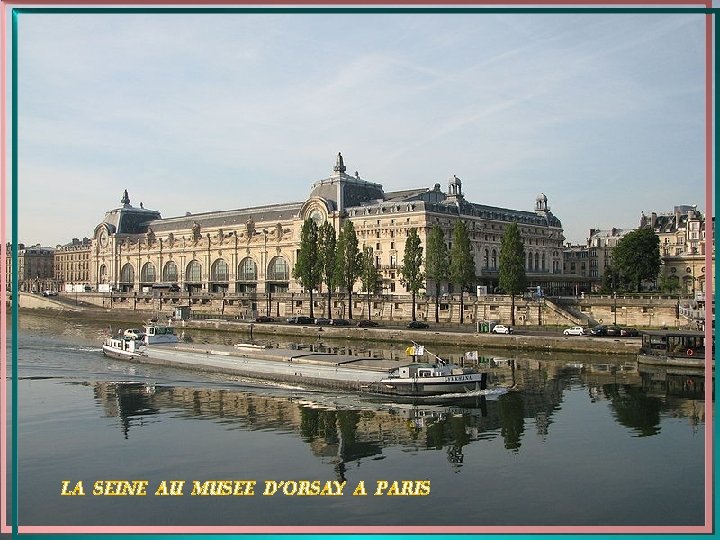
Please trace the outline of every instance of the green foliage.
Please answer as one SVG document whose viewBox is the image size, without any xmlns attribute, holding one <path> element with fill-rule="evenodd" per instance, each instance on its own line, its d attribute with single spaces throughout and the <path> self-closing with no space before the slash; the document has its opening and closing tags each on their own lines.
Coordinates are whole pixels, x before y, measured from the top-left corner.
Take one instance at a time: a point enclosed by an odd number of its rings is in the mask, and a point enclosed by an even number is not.
<svg viewBox="0 0 720 540">
<path fill-rule="evenodd" d="M 326 284 L 327 294 L 327 317 L 331 319 L 331 305 L 332 293 L 337 285 L 335 281 L 336 251 L 337 243 L 335 229 L 331 223 L 326 221 L 320 227 L 318 231 L 318 251 L 320 259 L 321 269 L 321 279 Z"/>
<path fill-rule="evenodd" d="M 368 319 L 371 319 L 371 295 L 376 293 L 377 291 L 380 274 L 375 264 L 373 250 L 372 248 L 367 247 L 363 250 L 362 257 L 362 271 L 360 277 L 362 285 L 361 291 L 366 292 L 367 305 L 368 307 Z"/>
<path fill-rule="evenodd" d="M 462 292 L 476 281 L 475 267 L 470 240 L 465 224 L 462 220 L 458 220 L 455 224 L 453 232 L 453 241 L 450 253 L 450 280 L 454 283 L 459 285 Z"/>
<path fill-rule="evenodd" d="M 313 290 L 320 286 L 322 275 L 322 268 L 318 250 L 318 229 L 316 223 L 311 219 L 307 219 L 303 224 L 301 231 L 300 246 L 297 261 L 293 270 L 293 276 L 303 288 L 310 292 L 310 316 L 314 317 L 313 308 Z"/>
<path fill-rule="evenodd" d="M 432 228 L 428 237 L 425 266 L 426 279 L 434 281 L 435 285 L 435 321 L 439 322 L 439 304 L 440 286 L 441 282 L 449 280 L 450 265 L 448 252 L 444 234 L 440 226 L 436 224 Z"/>
<path fill-rule="evenodd" d="M 402 278 L 402 282 L 407 285 L 411 292 L 412 296 L 412 320 L 416 320 L 415 313 L 415 301 L 418 291 L 423 287 L 425 277 L 422 270 L 423 258 L 423 250 L 417 230 L 411 227 L 405 245 L 403 261 L 400 270 L 400 274 Z"/>
<path fill-rule="evenodd" d="M 349 318 L 352 318 L 352 292 L 354 285 L 361 273 L 362 266 L 361 255 L 359 251 L 357 236 L 352 222 L 348 220 L 344 223 L 338 238 L 337 245 L 337 252 L 335 266 L 335 275 L 334 279 L 336 284 L 340 284 L 346 288 L 348 295 L 348 308 Z"/>
<path fill-rule="evenodd" d="M 362 257 L 362 269 L 360 277 L 362 285 L 361 290 L 370 294 L 374 294 L 377 290 L 380 274 L 375 264 L 373 250 L 372 248 L 367 247 L 363 250 Z"/>
<path fill-rule="evenodd" d="M 499 265 L 499 287 L 507 294 L 514 295 L 523 294 L 526 288 L 525 258 L 524 247 L 517 224 L 512 223 L 506 227 L 501 242 Z"/>
<path fill-rule="evenodd" d="M 476 280 L 475 267 L 470 240 L 465 224 L 462 220 L 458 220 L 455 224 L 453 232 L 453 241 L 450 253 L 450 280 L 454 283 L 458 284 L 460 288 L 460 322 L 464 323 L 464 292 L 468 286 L 472 285 Z"/>
<path fill-rule="evenodd" d="M 665 293 L 673 294 L 677 293 L 680 289 L 680 281 L 677 275 L 665 276 L 665 275 L 661 277 L 659 285 L 660 290 Z"/>
<path fill-rule="evenodd" d="M 661 263 L 658 237 L 651 228 L 645 227 L 626 234 L 612 251 L 613 266 L 620 276 L 630 284 L 637 292 L 641 292 L 641 285 L 643 280 L 655 281 L 659 273 Z"/>
</svg>

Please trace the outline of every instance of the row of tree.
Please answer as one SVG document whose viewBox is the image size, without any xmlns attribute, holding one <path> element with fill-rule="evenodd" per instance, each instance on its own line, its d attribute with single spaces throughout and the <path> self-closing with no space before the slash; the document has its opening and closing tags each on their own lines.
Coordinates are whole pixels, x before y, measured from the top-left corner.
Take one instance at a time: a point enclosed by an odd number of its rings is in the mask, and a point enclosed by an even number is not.
<svg viewBox="0 0 720 540">
<path fill-rule="evenodd" d="M 314 317 L 314 291 L 324 283 L 327 296 L 327 317 L 332 318 L 331 305 L 333 291 L 340 287 L 344 288 L 348 293 L 348 315 L 352 320 L 352 291 L 357 280 L 362 279 L 362 290 L 367 292 L 368 299 L 377 289 L 379 273 L 374 261 L 372 249 L 366 248 L 360 252 L 356 233 L 352 222 L 346 220 L 337 238 L 334 228 L 328 221 L 319 226 L 313 219 L 307 219 L 303 224 L 297 261 L 293 271 L 293 277 L 310 295 L 310 317 Z"/>
<path fill-rule="evenodd" d="M 370 312 L 370 298 L 378 289 L 380 276 L 371 247 L 367 247 L 360 251 L 357 236 L 352 222 L 346 220 L 337 238 L 333 227 L 328 221 L 319 226 L 310 218 L 303 223 L 297 261 L 292 275 L 310 295 L 310 316 L 314 317 L 313 293 L 324 283 L 327 296 L 327 317 L 331 318 L 331 303 L 333 291 L 341 287 L 348 293 L 348 316 L 352 319 L 352 292 L 355 284 L 359 278 L 368 302 L 368 316 Z M 426 279 L 434 281 L 435 287 L 435 322 L 439 320 L 440 283 L 445 282 L 456 284 L 462 293 L 477 282 L 470 238 L 465 223 L 459 219 L 455 224 L 449 250 L 445 238 L 445 234 L 439 225 L 434 225 L 428 238 L 427 249 L 424 257 L 420 238 L 415 228 L 410 229 L 405 244 L 404 255 L 399 271 L 401 281 L 408 289 L 412 296 L 412 320 L 416 320 L 416 296 L 424 288 Z M 502 239 L 500 252 L 499 283 L 501 289 L 512 297 L 514 325 L 514 305 L 515 295 L 523 293 L 526 285 L 524 248 L 517 225 L 513 223 L 507 227 Z M 461 293 L 460 322 L 464 320 L 463 297 Z"/>
</svg>

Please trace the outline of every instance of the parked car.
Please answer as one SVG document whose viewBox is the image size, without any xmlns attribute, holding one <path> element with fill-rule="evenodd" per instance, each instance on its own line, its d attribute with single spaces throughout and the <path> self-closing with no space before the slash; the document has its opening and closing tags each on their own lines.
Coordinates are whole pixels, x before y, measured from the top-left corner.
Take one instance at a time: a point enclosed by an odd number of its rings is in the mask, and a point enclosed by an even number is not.
<svg viewBox="0 0 720 540">
<path fill-rule="evenodd" d="M 361 320 L 357 322 L 357 327 L 377 327 L 380 325 L 376 322 L 371 320 Z"/>
<path fill-rule="evenodd" d="M 350 324 L 349 320 L 343 319 L 333 319 L 330 321 L 330 325 L 337 326 L 349 326 Z"/>
<path fill-rule="evenodd" d="M 580 335 L 578 336 L 586 335 L 587 331 L 583 327 L 579 326 L 575 326 L 566 329 L 563 331 L 563 335 L 567 336 L 574 335 Z"/>
<path fill-rule="evenodd" d="M 622 327 L 620 331 L 620 335 L 626 337 L 635 337 L 639 336 L 639 333 L 637 329 L 628 327 Z"/>
<path fill-rule="evenodd" d="M 619 327 L 615 326 L 608 326 L 606 329 L 606 335 L 609 336 L 620 336 L 621 334 L 621 330 Z"/>
<path fill-rule="evenodd" d="M 504 325 L 500 324 L 496 324 L 491 331 L 492 333 L 501 334 L 509 334 L 513 333 L 513 329 Z"/>
<path fill-rule="evenodd" d="M 175 293 L 180 292 L 180 287 L 176 284 L 171 284 L 168 288 L 168 292 Z"/>
<path fill-rule="evenodd" d="M 607 327 L 603 325 L 597 325 L 590 330 L 591 335 L 596 336 L 606 336 L 607 334 Z"/>
<path fill-rule="evenodd" d="M 331 319 L 325 318 L 316 318 L 314 322 L 315 325 L 323 326 L 324 325 L 328 325 L 331 323 Z"/>
<path fill-rule="evenodd" d="M 42 292 L 42 296 L 47 297 L 53 296 L 57 296 L 58 294 L 58 292 L 56 291 L 46 290 Z"/>
<path fill-rule="evenodd" d="M 260 323 L 270 323 L 275 322 L 275 318 L 268 316 L 259 316 L 255 318 L 255 322 Z"/>
<path fill-rule="evenodd" d="M 306 316 L 294 316 L 287 319 L 286 320 L 287 323 L 292 324 L 312 324 L 314 323 L 314 319 Z"/>
<path fill-rule="evenodd" d="M 428 324 L 422 321 L 411 321 L 411 322 L 407 324 L 407 328 L 412 329 L 424 329 L 429 328 Z"/>
</svg>

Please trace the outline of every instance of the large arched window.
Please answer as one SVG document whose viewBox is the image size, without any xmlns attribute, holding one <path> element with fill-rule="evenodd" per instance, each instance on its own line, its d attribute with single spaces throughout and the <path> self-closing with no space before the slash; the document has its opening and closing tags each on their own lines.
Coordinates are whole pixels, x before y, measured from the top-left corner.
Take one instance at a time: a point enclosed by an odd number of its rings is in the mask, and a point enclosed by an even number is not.
<svg viewBox="0 0 720 540">
<path fill-rule="evenodd" d="M 99 273 L 99 282 L 102 283 L 106 283 L 107 281 L 107 268 L 104 264 L 100 266 Z"/>
<path fill-rule="evenodd" d="M 539 254 L 537 253 L 535 253 L 534 258 L 534 270 L 537 271 L 539 270 Z"/>
<path fill-rule="evenodd" d="M 238 267 L 238 275 L 237 277 L 238 281 L 257 281 L 257 267 L 255 263 L 252 258 L 246 257 L 248 258 L 243 259 Z"/>
<path fill-rule="evenodd" d="M 220 258 L 215 261 L 211 266 L 210 279 L 211 292 L 227 292 L 229 275 L 228 266 L 224 259 Z"/>
<path fill-rule="evenodd" d="M 133 266 L 129 262 L 122 267 L 120 275 L 120 286 L 123 291 L 131 291 L 134 287 L 134 270 Z"/>
<path fill-rule="evenodd" d="M 202 268 L 200 263 L 196 260 L 192 260 L 187 266 L 186 271 L 186 277 L 185 281 L 189 283 L 201 283 L 201 276 Z"/>
<path fill-rule="evenodd" d="M 497 253 L 495 249 L 493 249 L 492 252 L 492 269 L 496 269 L 497 267 Z"/>
<path fill-rule="evenodd" d="M 163 271 L 163 278 L 162 278 L 164 282 L 178 282 L 178 275 L 176 263 L 172 261 L 168 261 L 165 265 Z"/>
<path fill-rule="evenodd" d="M 154 264 L 150 262 L 146 262 L 143 266 L 141 270 L 141 274 L 140 279 L 141 283 L 154 283 L 156 280 L 156 270 Z"/>
<path fill-rule="evenodd" d="M 542 255 L 542 264 L 541 268 L 544 272 L 546 269 L 546 255 L 544 252 Z"/>
<path fill-rule="evenodd" d="M 484 268 L 489 268 L 489 251 L 488 249 L 484 249 L 484 251 L 483 264 Z"/>
<path fill-rule="evenodd" d="M 253 259 L 247 257 L 238 265 L 236 283 L 236 292 L 243 293 L 252 293 L 257 291 L 257 266 Z"/>
<path fill-rule="evenodd" d="M 211 268 L 211 281 L 216 282 L 227 282 L 229 277 L 228 266 L 224 259 L 217 259 L 213 264 Z"/>
<path fill-rule="evenodd" d="M 287 263 L 283 257 L 279 256 L 273 258 L 268 265 L 267 278 L 268 281 L 289 281 L 289 268 Z"/>
</svg>

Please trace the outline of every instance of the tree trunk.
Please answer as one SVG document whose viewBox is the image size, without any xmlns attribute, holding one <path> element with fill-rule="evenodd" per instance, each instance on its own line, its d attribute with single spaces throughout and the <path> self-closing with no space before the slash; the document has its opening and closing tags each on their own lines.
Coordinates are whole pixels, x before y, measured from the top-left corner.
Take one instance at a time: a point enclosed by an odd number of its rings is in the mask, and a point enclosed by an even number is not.
<svg viewBox="0 0 720 540">
<path fill-rule="evenodd" d="M 511 325 L 515 327 L 515 295 L 511 293 Z"/>
<path fill-rule="evenodd" d="M 327 299 L 327 318 L 330 319 L 332 318 L 331 309 L 331 302 L 332 292 L 330 288 L 328 286 Z"/>
<path fill-rule="evenodd" d="M 311 287 L 310 292 L 310 317 L 313 318 L 314 318 L 314 308 L 313 303 L 314 305 L 313 298 L 313 291 Z"/>
<path fill-rule="evenodd" d="M 439 301 L 440 285 L 438 281 L 435 286 L 436 287 L 435 302 L 435 322 L 439 324 Z"/>
<path fill-rule="evenodd" d="M 460 291 L 460 323 L 463 324 L 464 320 L 464 300 L 463 289 L 461 286 Z"/>
<path fill-rule="evenodd" d="M 352 312 L 352 286 L 348 287 L 348 317 L 351 321 L 353 317 Z"/>
<path fill-rule="evenodd" d="M 368 320 L 371 320 L 371 305 L 370 296 L 370 292 L 368 289 L 367 294 L 367 299 L 368 311 L 367 316 L 368 314 Z"/>
<path fill-rule="evenodd" d="M 416 296 L 415 291 L 412 291 L 412 321 L 415 321 L 416 319 L 416 305 L 415 307 Z"/>
</svg>

